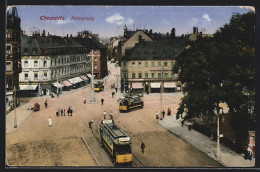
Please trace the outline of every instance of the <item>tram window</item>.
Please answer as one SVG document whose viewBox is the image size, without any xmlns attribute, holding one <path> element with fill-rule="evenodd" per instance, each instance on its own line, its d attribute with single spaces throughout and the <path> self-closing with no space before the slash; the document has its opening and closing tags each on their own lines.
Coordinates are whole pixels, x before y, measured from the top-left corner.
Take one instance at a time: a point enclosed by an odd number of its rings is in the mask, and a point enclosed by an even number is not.
<svg viewBox="0 0 260 172">
<path fill-rule="evenodd" d="M 118 154 L 131 153 L 132 152 L 131 147 L 130 145 L 117 145 L 115 149 L 116 149 L 116 152 L 120 153 Z"/>
</svg>

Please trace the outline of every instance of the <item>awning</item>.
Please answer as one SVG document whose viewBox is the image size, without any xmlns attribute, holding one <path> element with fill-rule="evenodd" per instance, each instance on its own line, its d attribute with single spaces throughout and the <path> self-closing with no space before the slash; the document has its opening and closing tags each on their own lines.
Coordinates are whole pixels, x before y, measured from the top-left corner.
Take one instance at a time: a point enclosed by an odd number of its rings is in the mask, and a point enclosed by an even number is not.
<svg viewBox="0 0 260 172">
<path fill-rule="evenodd" d="M 38 85 L 19 85 L 21 91 L 22 90 L 35 90 L 36 89 Z"/>
<path fill-rule="evenodd" d="M 174 82 L 164 82 L 164 87 L 167 88 L 176 88 L 176 83 Z"/>
<path fill-rule="evenodd" d="M 67 80 L 66 80 L 62 82 L 62 86 L 63 85 L 67 87 L 72 86 L 72 84 Z"/>
<path fill-rule="evenodd" d="M 81 75 L 80 78 L 84 80 L 89 80 L 85 75 Z"/>
<path fill-rule="evenodd" d="M 161 83 L 151 83 L 151 88 L 160 88 Z"/>
<path fill-rule="evenodd" d="M 54 83 L 52 83 L 55 87 L 60 88 L 62 88 L 64 86 L 57 82 Z"/>
<path fill-rule="evenodd" d="M 132 83 L 132 88 L 135 89 L 139 89 L 143 88 L 143 84 L 141 83 Z"/>
<path fill-rule="evenodd" d="M 85 81 L 79 77 L 74 77 L 76 78 L 69 79 L 67 80 L 73 84 L 76 84 L 80 82 Z"/>
<path fill-rule="evenodd" d="M 92 74 L 87 74 L 87 78 L 88 76 L 91 80 L 92 77 Z M 95 76 L 95 75 L 94 74 L 94 76 Z"/>
</svg>

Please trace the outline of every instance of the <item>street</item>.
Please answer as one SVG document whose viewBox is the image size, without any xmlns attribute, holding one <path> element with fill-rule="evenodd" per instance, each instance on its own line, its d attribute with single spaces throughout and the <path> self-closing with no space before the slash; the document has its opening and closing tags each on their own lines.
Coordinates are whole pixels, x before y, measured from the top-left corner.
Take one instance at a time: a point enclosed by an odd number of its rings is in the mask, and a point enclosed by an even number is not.
<svg viewBox="0 0 260 172">
<path fill-rule="evenodd" d="M 144 94 L 144 108 L 121 114 L 118 109 L 118 100 L 122 95 L 119 88 L 113 99 L 112 94 L 111 84 L 117 85 L 117 79 L 116 75 L 120 74 L 120 68 L 108 62 L 108 70 L 110 70 L 110 74 L 106 79 L 104 91 L 95 93 L 97 104 L 92 104 L 88 103 L 91 99 L 91 88 L 90 84 L 86 87 L 63 94 L 58 97 L 52 98 L 49 96 L 32 98 L 31 102 L 38 102 L 41 106 L 41 110 L 37 112 L 33 112 L 18 130 L 6 135 L 6 154 L 8 164 L 14 166 L 97 166 L 97 165 L 90 153 L 81 139 L 82 133 L 89 129 L 88 122 L 93 120 L 93 133 L 99 142 L 99 126 L 100 122 L 103 118 L 103 112 L 105 111 L 109 114 L 113 112 L 115 123 L 119 125 L 132 139 L 132 149 L 134 156 L 133 166 L 158 167 L 220 167 L 221 165 L 194 147 L 170 132 L 157 123 L 156 112 L 161 110 L 160 93 L 148 94 Z M 168 108 L 172 108 L 172 115 L 175 115 L 182 95 L 179 91 L 175 93 L 163 94 L 163 108 L 166 112 Z M 69 106 L 73 111 L 73 116 L 56 116 L 57 109 L 68 109 Z M 141 152 L 140 146 L 143 141 L 146 145 L 144 153 Z M 52 118 L 52 127 L 48 126 L 48 119 Z M 44 102 L 47 98 L 48 103 L 48 107 L 44 108 Z M 83 103 L 84 97 L 87 98 L 87 104 Z M 101 105 L 101 98 L 104 98 L 104 105 Z"/>
</svg>

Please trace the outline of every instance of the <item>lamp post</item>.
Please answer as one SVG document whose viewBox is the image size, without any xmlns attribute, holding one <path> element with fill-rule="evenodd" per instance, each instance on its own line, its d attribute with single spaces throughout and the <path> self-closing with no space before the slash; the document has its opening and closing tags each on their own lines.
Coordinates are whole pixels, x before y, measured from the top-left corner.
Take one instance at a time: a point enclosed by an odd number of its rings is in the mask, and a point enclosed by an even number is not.
<svg viewBox="0 0 260 172">
<path fill-rule="evenodd" d="M 16 110 L 16 88 L 14 85 L 14 102 L 13 100 L 14 106 L 14 128 L 17 128 L 17 123 Z"/>
<path fill-rule="evenodd" d="M 160 95 L 161 109 L 161 114 L 160 112 L 161 116 L 161 121 L 163 119 L 162 112 L 162 96 L 163 82 L 163 75 L 164 67 L 162 64 L 162 75 L 161 86 Z"/>
<path fill-rule="evenodd" d="M 93 81 L 94 77 L 93 73 L 94 67 L 93 50 L 92 48 L 91 53 L 92 67 L 91 83 L 92 97 L 89 103 L 96 103 L 94 89 L 94 85 Z"/>
</svg>

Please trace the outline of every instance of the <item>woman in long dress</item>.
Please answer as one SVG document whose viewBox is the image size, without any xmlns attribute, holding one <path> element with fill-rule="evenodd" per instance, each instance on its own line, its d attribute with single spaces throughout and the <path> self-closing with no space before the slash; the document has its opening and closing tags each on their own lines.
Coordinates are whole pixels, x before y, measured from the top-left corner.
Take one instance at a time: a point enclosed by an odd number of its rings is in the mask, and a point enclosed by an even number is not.
<svg viewBox="0 0 260 172">
<path fill-rule="evenodd" d="M 51 128 L 52 124 L 52 121 L 50 117 L 49 116 L 49 120 L 48 124 Z"/>
</svg>

